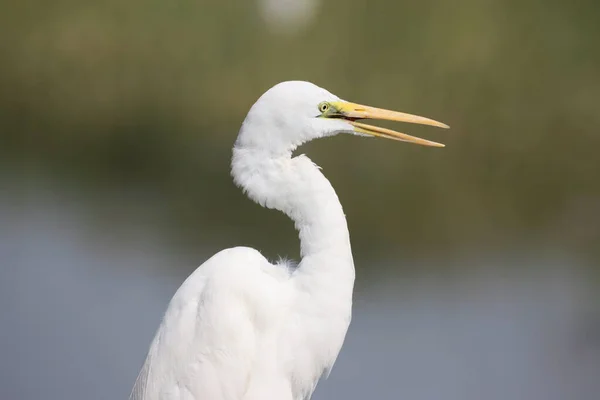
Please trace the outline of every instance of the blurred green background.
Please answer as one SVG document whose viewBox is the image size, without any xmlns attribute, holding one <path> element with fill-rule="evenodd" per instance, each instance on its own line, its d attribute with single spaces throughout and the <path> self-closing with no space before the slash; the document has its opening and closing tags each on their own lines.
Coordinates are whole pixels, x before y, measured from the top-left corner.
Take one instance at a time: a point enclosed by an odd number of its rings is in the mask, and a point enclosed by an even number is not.
<svg viewBox="0 0 600 400">
<path fill-rule="evenodd" d="M 359 389 L 335 392 L 357 381 L 368 395 L 379 389 L 382 398 L 438 398 L 433 391 L 405 391 L 388 379 L 383 384 L 347 367 L 378 336 L 395 339 L 365 369 L 390 362 L 389 351 L 408 327 L 399 324 L 398 330 L 361 319 L 369 305 L 384 320 L 406 321 L 404 314 L 382 309 L 405 300 L 399 293 L 424 277 L 437 284 L 415 291 L 424 304 L 446 292 L 460 304 L 479 304 L 480 297 L 459 297 L 465 286 L 478 293 L 501 282 L 496 299 L 515 301 L 514 310 L 494 315 L 497 325 L 514 324 L 526 338 L 533 330 L 525 323 L 547 309 L 577 346 L 584 346 L 587 359 L 573 361 L 581 371 L 561 389 L 540 389 L 557 384 L 551 372 L 540 372 L 539 381 L 527 378 L 531 388 L 512 382 L 503 375 L 521 360 L 471 359 L 458 350 L 447 363 L 462 361 L 465 371 L 481 371 L 485 364 L 499 368 L 478 379 L 488 399 L 507 394 L 493 385 L 535 398 L 591 398 L 600 389 L 594 379 L 581 381 L 581 376 L 600 375 L 600 321 L 598 265 L 600 260 L 600 111 L 600 7 L 596 2 L 500 1 L 270 0 L 240 1 L 32 1 L 4 3 L 0 17 L 0 227 L 2 319 L 7 355 L 0 360 L 1 398 L 114 398 L 126 396 L 168 299 L 181 281 L 207 257 L 224 247 L 248 244 L 270 257 L 298 255 L 297 236 L 285 217 L 252 204 L 233 184 L 229 176 L 230 150 L 247 110 L 266 89 L 283 80 L 309 80 L 347 100 L 427 116 L 450 124 L 450 132 L 410 125 L 394 128 L 447 144 L 444 150 L 352 137 L 335 137 L 301 147 L 319 165 L 338 191 L 348 219 L 357 269 L 357 333 L 351 333 L 330 381 L 315 398 L 358 397 Z M 516 346 L 498 343 L 494 326 L 465 310 L 473 325 L 433 318 L 422 330 L 462 334 L 487 326 L 489 335 L 481 346 L 505 354 Z M 449 379 L 456 393 L 441 384 L 442 371 L 432 379 L 447 398 L 471 399 L 464 379 Z M 47 378 L 48 367 L 69 363 L 80 376 L 76 390 L 66 390 L 67 375 Z M 33 363 L 40 378 L 37 384 L 20 382 Z M 55 345 L 54 334 L 68 351 L 39 356 Z M 553 341 L 549 347 L 564 355 L 579 351 Z M 370 295 L 384 292 L 384 283 L 399 282 L 385 299 Z M 448 319 L 441 300 L 427 309 Z M 39 348 L 35 352 L 24 338 L 34 330 Z M 83 327 L 82 314 L 100 324 L 95 329 Z M 430 357 L 439 366 L 438 355 L 456 347 L 449 344 Z M 406 362 L 413 367 L 424 353 L 415 352 Z M 528 284 L 549 281 L 534 295 Z M 59 314 L 76 325 L 58 324 L 54 314 Z M 93 363 L 99 369 L 92 375 L 81 367 Z M 80 338 L 78 346 L 68 345 L 73 335 Z M 41 318 L 39 302 L 49 306 Z M 114 328 L 127 334 L 110 336 Z"/>
</svg>

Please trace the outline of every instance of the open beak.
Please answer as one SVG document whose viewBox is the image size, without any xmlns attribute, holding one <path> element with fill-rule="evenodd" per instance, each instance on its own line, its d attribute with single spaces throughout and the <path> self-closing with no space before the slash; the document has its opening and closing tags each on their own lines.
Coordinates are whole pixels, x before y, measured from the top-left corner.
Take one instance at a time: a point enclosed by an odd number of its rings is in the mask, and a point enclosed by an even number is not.
<svg viewBox="0 0 600 400">
<path fill-rule="evenodd" d="M 393 111 L 366 106 L 343 101 L 330 102 L 332 108 L 330 116 L 335 117 L 343 118 L 353 125 L 355 132 L 370 135 L 422 145 L 437 147 L 446 147 L 442 144 L 402 133 L 393 130 L 366 124 L 355 121 L 362 119 L 371 119 L 386 120 L 428 125 L 444 128 L 450 128 L 446 124 L 424 117 Z"/>
</svg>

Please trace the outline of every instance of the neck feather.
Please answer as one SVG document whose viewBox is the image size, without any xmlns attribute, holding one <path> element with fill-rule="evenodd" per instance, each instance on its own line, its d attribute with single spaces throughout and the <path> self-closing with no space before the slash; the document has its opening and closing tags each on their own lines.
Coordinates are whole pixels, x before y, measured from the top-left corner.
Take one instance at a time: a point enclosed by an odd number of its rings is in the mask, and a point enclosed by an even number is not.
<svg viewBox="0 0 600 400">
<path fill-rule="evenodd" d="M 274 155 L 255 148 L 248 148 L 235 146 L 233 152 L 232 175 L 237 185 L 241 187 L 252 200 L 265 207 L 280 210 L 292 219 L 299 233 L 303 260 L 307 258 L 318 258 L 330 256 L 346 259 L 352 264 L 349 234 L 344 213 L 338 197 L 330 183 L 311 160 L 303 155 L 292 158 L 290 152 Z"/>
</svg>

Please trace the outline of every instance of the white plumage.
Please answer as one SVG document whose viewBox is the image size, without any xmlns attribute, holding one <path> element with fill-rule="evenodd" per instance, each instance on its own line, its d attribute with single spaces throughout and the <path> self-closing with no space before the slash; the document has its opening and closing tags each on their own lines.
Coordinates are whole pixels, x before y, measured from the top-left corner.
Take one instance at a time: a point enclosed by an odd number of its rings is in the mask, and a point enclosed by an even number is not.
<svg viewBox="0 0 600 400">
<path fill-rule="evenodd" d="M 342 346 L 351 318 L 352 293 L 355 274 L 346 219 L 335 191 L 316 165 L 305 155 L 292 157 L 292 151 L 301 144 L 312 139 L 343 133 L 381 136 L 423 144 L 437 144 L 395 132 L 354 122 L 356 118 L 375 117 L 444 126 L 431 120 L 345 102 L 327 91 L 307 82 L 283 82 L 271 88 L 253 105 L 243 123 L 233 150 L 232 173 L 235 182 L 253 200 L 265 207 L 280 210 L 293 220 L 300 236 L 302 260 L 295 269 L 283 263 L 273 265 L 256 250 L 245 247 L 226 249 L 213 256 L 188 277 L 171 300 L 132 392 L 131 400 L 309 400 L 320 377 L 331 368 Z"/>
</svg>

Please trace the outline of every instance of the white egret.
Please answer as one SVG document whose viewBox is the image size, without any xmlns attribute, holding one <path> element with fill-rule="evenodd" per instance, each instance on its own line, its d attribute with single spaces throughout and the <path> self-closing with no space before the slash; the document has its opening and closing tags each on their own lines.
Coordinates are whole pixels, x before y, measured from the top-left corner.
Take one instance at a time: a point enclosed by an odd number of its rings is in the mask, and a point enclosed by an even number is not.
<svg viewBox="0 0 600 400">
<path fill-rule="evenodd" d="M 232 174 L 235 182 L 254 201 L 265 207 L 279 210 L 291 218 L 299 232 L 302 259 L 296 268 L 284 263 L 272 264 L 256 250 L 248 247 L 236 247 L 221 251 L 205 262 L 188 277 L 172 298 L 132 391 L 132 400 L 305 400 L 310 398 L 318 380 L 330 370 L 342 346 L 351 318 L 352 295 L 355 273 L 346 219 L 334 189 L 316 165 L 305 155 L 291 156 L 295 148 L 309 140 L 345 133 L 363 136 L 376 136 L 436 147 L 444 145 L 356 121 L 362 119 L 381 119 L 448 127 L 440 122 L 417 116 L 360 105 L 344 101 L 324 89 L 307 82 L 292 81 L 278 84 L 261 96 L 251 108 L 242 125 L 233 149 Z"/>
</svg>

